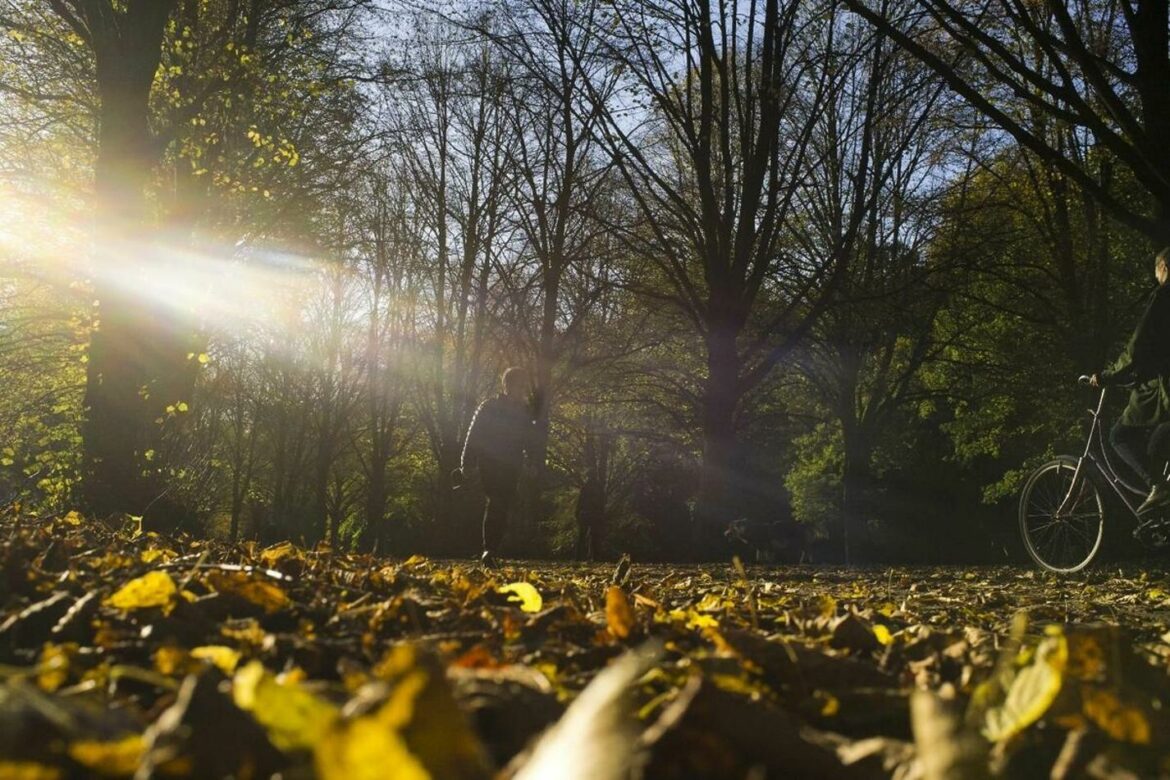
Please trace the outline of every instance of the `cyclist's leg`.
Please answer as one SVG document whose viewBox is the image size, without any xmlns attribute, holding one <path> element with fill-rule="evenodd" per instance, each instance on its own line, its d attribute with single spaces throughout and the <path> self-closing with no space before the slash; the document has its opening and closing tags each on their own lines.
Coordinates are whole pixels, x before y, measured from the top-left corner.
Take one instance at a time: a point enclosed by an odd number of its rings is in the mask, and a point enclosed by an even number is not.
<svg viewBox="0 0 1170 780">
<path fill-rule="evenodd" d="M 1145 456 L 1147 445 L 1147 439 L 1151 432 L 1149 427 L 1126 425 L 1119 421 L 1115 423 L 1110 432 L 1110 442 L 1116 452 L 1129 466 L 1143 483 L 1147 485 L 1151 483 L 1149 472 L 1146 467 Z"/>
<path fill-rule="evenodd" d="M 1156 478 L 1160 477 L 1165 478 L 1169 477 L 1167 466 L 1170 461 L 1170 423 L 1163 423 L 1154 428 L 1150 436 L 1147 448 L 1148 461 L 1156 472 L 1152 475 Z"/>
</svg>

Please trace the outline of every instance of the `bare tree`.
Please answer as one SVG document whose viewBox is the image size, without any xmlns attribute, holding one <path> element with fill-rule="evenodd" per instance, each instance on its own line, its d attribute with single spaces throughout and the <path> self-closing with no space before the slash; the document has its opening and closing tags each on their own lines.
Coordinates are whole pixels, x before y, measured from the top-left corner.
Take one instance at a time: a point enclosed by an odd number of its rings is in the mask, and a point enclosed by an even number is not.
<svg viewBox="0 0 1170 780">
<path fill-rule="evenodd" d="M 843 26 L 836 45 L 853 56 L 841 57 L 842 77 L 833 80 L 812 142 L 816 163 L 810 167 L 810 186 L 801 191 L 792 239 L 811 264 L 830 247 L 850 258 L 829 306 L 813 328 L 797 362 L 816 389 L 816 397 L 841 425 L 843 448 L 841 523 L 833 529 L 849 562 L 851 537 L 864 528 L 871 477 L 870 460 L 881 429 L 914 391 L 914 378 L 934 350 L 932 322 L 945 297 L 930 281 L 944 270 L 928 263 L 923 253 L 934 223 L 932 206 L 940 196 L 939 183 L 954 154 L 944 88 L 935 75 L 868 27 Z"/>
<path fill-rule="evenodd" d="M 845 0 L 848 6 L 938 73 L 953 90 L 1045 163 L 1049 163 L 1099 201 L 1117 219 L 1158 242 L 1170 242 L 1170 149 L 1164 141 L 1170 129 L 1170 93 L 1164 87 L 1170 77 L 1170 9 L 1168 3 L 1124 0 L 1080 0 L 1076 2 L 995 0 L 972 3 L 932 0 L 898 3 Z M 1109 154 L 1129 171 L 1150 199 L 1145 203 L 1127 198 L 1094 174 L 1096 155 L 1081 147 L 1065 145 L 1065 135 L 1048 132 L 1047 124 L 1061 124 L 1087 132 L 1092 145 Z"/>
<path fill-rule="evenodd" d="M 509 171 L 505 152 L 513 142 L 504 99 L 508 75 L 493 51 L 484 41 L 465 42 L 452 26 L 423 16 L 411 46 L 411 57 L 398 66 L 411 77 L 395 87 L 395 110 L 390 119 L 390 132 L 414 191 L 410 210 L 417 242 L 428 249 L 419 259 L 425 272 L 420 279 L 419 342 L 423 352 L 416 377 L 419 415 L 438 467 L 435 502 L 440 525 L 448 526 L 452 520 L 451 472 L 459 463 L 462 437 L 480 396 L 495 384 L 486 353 L 493 278 L 509 247 L 505 210 Z"/>
<path fill-rule="evenodd" d="M 826 92 L 837 72 L 825 66 L 836 24 L 836 7 L 773 0 L 757 3 L 679 0 L 662 4 L 622 3 L 592 6 L 595 29 L 605 30 L 605 53 L 626 87 L 616 100 L 595 91 L 595 100 L 605 100 L 603 135 L 639 209 L 639 223 L 625 235 L 630 243 L 657 271 L 652 283 L 641 287 L 646 294 L 677 307 L 701 342 L 706 364 L 698 399 L 703 458 L 696 532 L 709 543 L 731 514 L 738 462 L 737 419 L 745 395 L 764 380 L 817 318 L 833 279 L 848 261 L 843 245 L 827 247 L 812 266 L 797 263 L 784 247 L 783 232 L 810 162 L 810 142 Z"/>
</svg>

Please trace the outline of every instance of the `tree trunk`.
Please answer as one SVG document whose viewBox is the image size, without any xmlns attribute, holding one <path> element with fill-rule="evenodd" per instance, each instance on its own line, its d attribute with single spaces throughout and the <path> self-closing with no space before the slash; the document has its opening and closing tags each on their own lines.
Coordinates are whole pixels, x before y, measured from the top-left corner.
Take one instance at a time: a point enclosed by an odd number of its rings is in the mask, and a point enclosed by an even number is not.
<svg viewBox="0 0 1170 780">
<path fill-rule="evenodd" d="M 83 434 L 85 477 L 83 492 L 90 509 L 98 514 L 162 512 L 173 508 L 159 499 L 164 493 L 159 469 L 147 470 L 147 457 L 163 453 L 163 420 L 177 419 L 168 407 L 181 414 L 180 402 L 189 402 L 195 374 L 192 362 L 187 360 L 189 327 L 165 301 L 151 300 L 141 287 L 158 269 L 150 265 L 150 222 L 144 190 L 157 158 L 148 124 L 150 88 L 160 60 L 163 29 L 174 3 L 160 0 L 154 3 L 131 3 L 125 11 L 94 9 L 87 22 L 95 55 L 100 110 L 95 180 L 97 235 L 94 274 L 99 320 L 92 337 L 88 357 Z"/>
<path fill-rule="evenodd" d="M 708 374 L 704 390 L 702 427 L 703 447 L 699 490 L 693 528 L 696 553 L 701 557 L 719 557 L 724 547 L 723 532 L 733 518 L 734 510 L 732 503 L 737 444 L 735 415 L 739 399 L 739 361 L 734 328 L 713 328 L 707 338 Z"/>
<path fill-rule="evenodd" d="M 362 546 L 366 552 L 376 549 L 385 553 L 388 541 L 385 526 L 387 491 L 385 465 L 382 461 L 373 464 L 367 485 L 365 510 L 366 528 Z"/>
<path fill-rule="evenodd" d="M 843 451 L 843 464 L 841 480 L 842 513 L 840 530 L 843 557 L 846 565 L 852 563 L 858 544 L 863 537 L 866 521 L 866 496 L 870 480 L 870 448 L 862 424 L 851 415 L 845 415 L 842 419 Z"/>
</svg>

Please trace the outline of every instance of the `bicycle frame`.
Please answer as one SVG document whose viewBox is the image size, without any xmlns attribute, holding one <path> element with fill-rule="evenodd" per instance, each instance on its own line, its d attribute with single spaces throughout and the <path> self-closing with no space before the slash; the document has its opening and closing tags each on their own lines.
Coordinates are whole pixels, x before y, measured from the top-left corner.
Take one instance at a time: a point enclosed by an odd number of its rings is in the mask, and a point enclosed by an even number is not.
<svg viewBox="0 0 1170 780">
<path fill-rule="evenodd" d="M 1096 408 L 1089 410 L 1092 420 L 1084 451 L 1078 459 L 1076 468 L 1069 489 L 1057 511 L 1058 515 L 1066 514 L 1069 506 L 1075 499 L 1082 484 L 1086 464 L 1105 480 L 1136 520 L 1137 516 L 1136 510 L 1145 496 L 1145 488 L 1135 486 L 1120 476 L 1109 459 L 1109 448 L 1104 440 L 1101 416 L 1106 396 L 1106 388 L 1102 388 Z"/>
</svg>

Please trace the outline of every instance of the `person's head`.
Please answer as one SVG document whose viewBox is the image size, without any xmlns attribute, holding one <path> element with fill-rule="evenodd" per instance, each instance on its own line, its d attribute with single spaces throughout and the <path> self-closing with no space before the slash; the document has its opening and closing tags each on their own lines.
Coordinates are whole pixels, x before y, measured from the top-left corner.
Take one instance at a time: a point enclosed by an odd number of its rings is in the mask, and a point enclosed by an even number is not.
<svg viewBox="0 0 1170 780">
<path fill-rule="evenodd" d="M 513 366 L 506 369 L 501 376 L 501 384 L 505 394 L 510 397 L 521 399 L 525 396 L 529 389 L 530 382 L 528 372 L 522 367 Z"/>
<path fill-rule="evenodd" d="M 1170 278 L 1170 245 L 1159 251 L 1155 258 L 1155 262 L 1154 275 L 1159 285 L 1166 284 L 1168 278 Z"/>
</svg>

